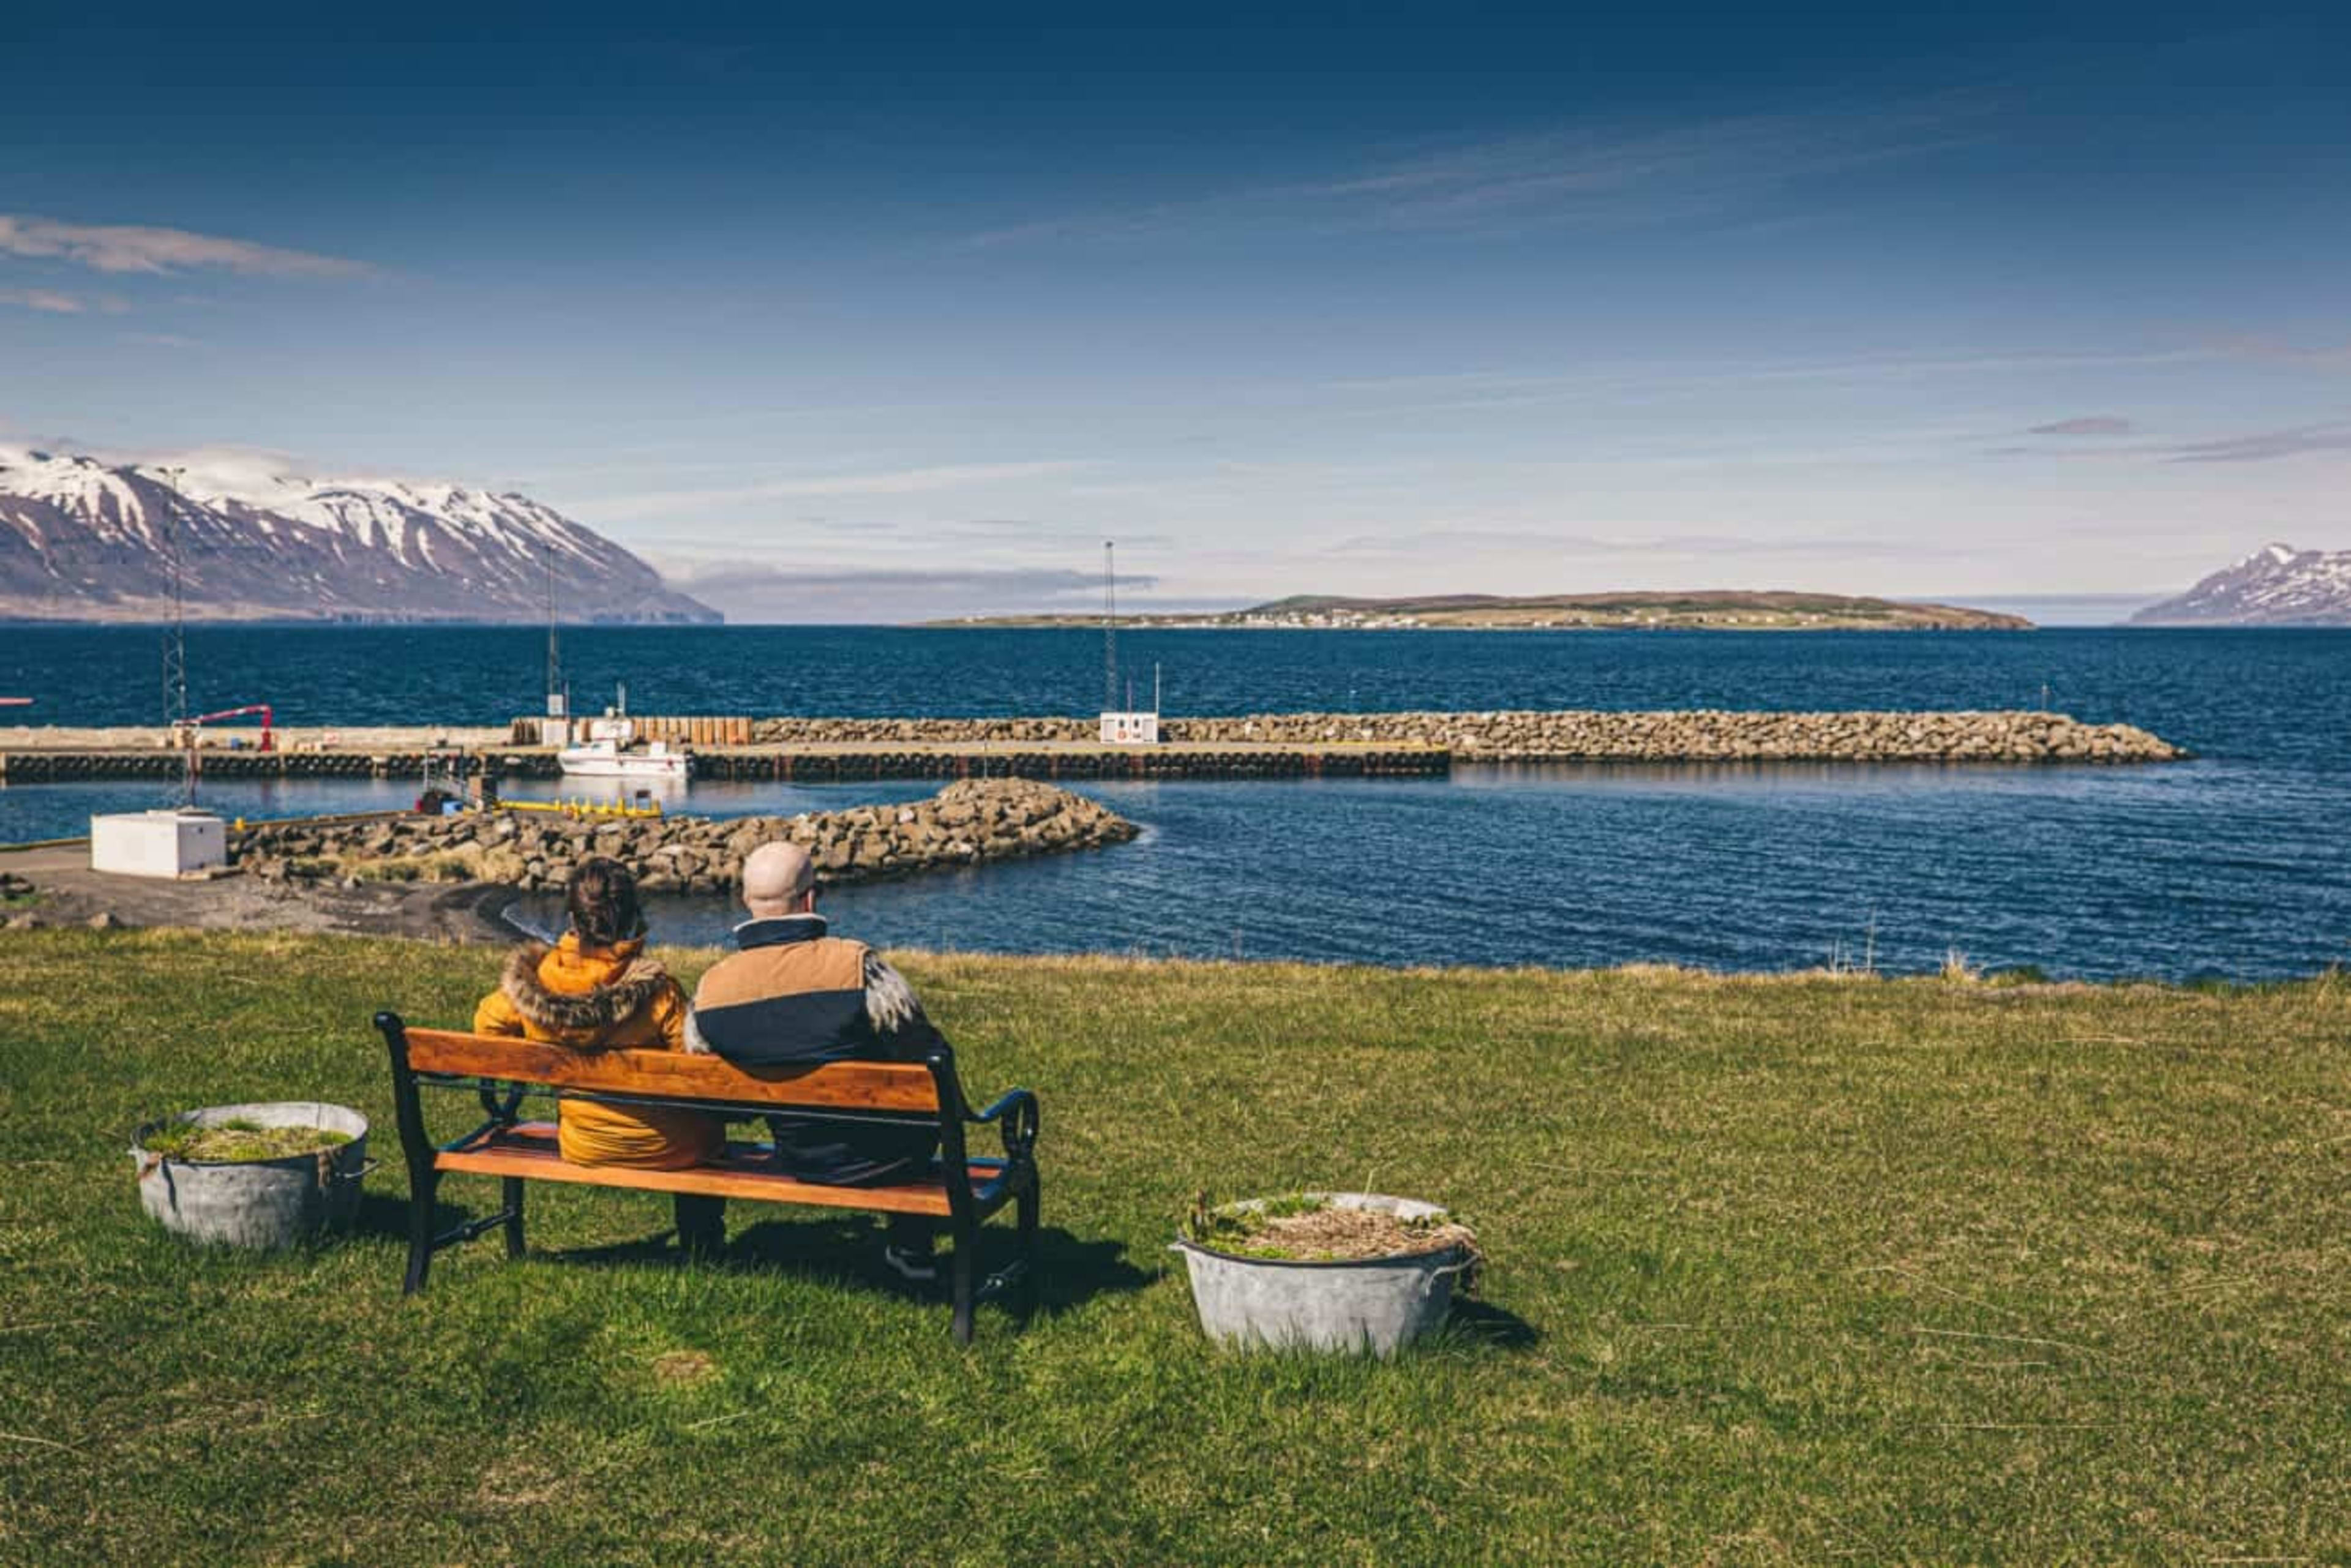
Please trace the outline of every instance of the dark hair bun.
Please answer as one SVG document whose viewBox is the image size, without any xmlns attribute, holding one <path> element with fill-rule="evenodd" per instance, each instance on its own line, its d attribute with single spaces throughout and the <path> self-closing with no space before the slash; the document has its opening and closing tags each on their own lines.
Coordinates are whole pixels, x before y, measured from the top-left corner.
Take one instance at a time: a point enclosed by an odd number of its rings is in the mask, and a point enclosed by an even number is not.
<svg viewBox="0 0 2351 1568">
<path fill-rule="evenodd" d="M 598 856 L 582 861 L 569 881 L 567 908 L 571 927 L 584 946 L 609 947 L 643 935 L 644 925 L 635 880 L 626 866 L 612 858 Z"/>
</svg>

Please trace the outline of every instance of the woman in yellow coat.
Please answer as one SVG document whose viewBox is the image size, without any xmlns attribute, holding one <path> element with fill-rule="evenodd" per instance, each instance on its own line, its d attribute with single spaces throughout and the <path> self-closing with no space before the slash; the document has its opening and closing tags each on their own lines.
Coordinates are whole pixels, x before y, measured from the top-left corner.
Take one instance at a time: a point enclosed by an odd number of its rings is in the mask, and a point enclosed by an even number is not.
<svg viewBox="0 0 2351 1568">
<path fill-rule="evenodd" d="M 621 862 L 597 856 L 581 862 L 568 885 L 567 906 L 570 928 L 557 945 L 527 943 L 509 957 L 498 988 L 481 999 L 474 1019 L 474 1032 L 559 1043 L 578 1049 L 682 1049 L 688 1009 L 684 992 L 659 962 L 643 956 L 644 926 L 634 879 Z M 671 1169 L 702 1164 L 723 1147 L 723 1123 L 707 1113 L 652 1106 L 617 1105 L 564 1096 L 559 1107 L 559 1146 L 564 1158 L 580 1164 Z"/>
</svg>

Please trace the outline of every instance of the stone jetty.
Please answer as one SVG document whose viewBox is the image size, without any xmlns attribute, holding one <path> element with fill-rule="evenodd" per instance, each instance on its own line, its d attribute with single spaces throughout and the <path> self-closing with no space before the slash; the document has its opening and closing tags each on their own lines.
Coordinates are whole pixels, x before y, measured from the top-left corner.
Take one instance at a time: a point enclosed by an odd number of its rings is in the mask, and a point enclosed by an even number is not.
<svg viewBox="0 0 2351 1568">
<path fill-rule="evenodd" d="M 793 816 L 717 819 L 686 816 L 628 819 L 515 811 L 257 824 L 237 837 L 233 851 L 246 873 L 266 882 L 382 881 L 485 882 L 529 890 L 562 887 L 580 860 L 601 854 L 627 863 L 647 892 L 714 893 L 736 886 L 745 855 L 762 843 L 786 838 L 809 849 L 826 884 L 873 880 L 938 869 L 1108 846 L 1136 838 L 1139 829 L 1096 802 L 1047 784 L 1019 779 L 959 780 L 925 800 Z"/>
<path fill-rule="evenodd" d="M 1163 740 L 1184 746 L 1416 747 L 1441 749 L 1463 760 L 1678 762 L 1762 760 L 2057 762 L 2157 762 L 2180 759 L 2186 751 L 2134 725 L 2085 723 L 2063 714 L 2036 711 L 1740 711 L 1504 710 L 1475 712 L 1308 713 L 1162 719 Z M 1094 739 L 1094 721 L 1081 718 L 881 719 L 796 717 L 758 720 L 752 727 L 753 744 L 772 747 L 1072 745 Z"/>
</svg>

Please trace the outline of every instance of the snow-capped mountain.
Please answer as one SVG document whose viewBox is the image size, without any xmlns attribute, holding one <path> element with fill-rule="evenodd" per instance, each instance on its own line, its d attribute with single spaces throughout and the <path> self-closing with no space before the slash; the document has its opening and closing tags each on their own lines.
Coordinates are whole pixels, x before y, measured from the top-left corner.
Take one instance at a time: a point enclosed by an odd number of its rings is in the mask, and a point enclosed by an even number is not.
<svg viewBox="0 0 2351 1568">
<path fill-rule="evenodd" d="M 656 571 L 632 553 L 524 496 L 381 480 L 315 481 L 247 462 L 191 468 L 178 478 L 155 466 L 115 466 L 91 457 L 0 446 L 0 619 L 149 620 L 170 612 L 170 555 L 175 518 L 188 614 L 207 619 L 531 621 L 545 616 L 551 568 L 557 612 L 567 621 L 713 622 L 718 612 L 665 588 Z"/>
<path fill-rule="evenodd" d="M 2197 625 L 2351 625 L 2351 551 L 2303 550 L 2275 542 L 2197 583 L 2184 594 L 2143 610 L 2131 618 L 2136 624 Z"/>
</svg>

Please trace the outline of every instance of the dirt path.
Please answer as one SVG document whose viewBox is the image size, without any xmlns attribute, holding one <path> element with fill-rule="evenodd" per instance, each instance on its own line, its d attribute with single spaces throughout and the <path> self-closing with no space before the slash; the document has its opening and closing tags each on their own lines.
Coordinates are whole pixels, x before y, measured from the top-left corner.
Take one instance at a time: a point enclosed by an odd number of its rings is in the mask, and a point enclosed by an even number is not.
<svg viewBox="0 0 2351 1568">
<path fill-rule="evenodd" d="M 38 891 L 31 904 L 0 905 L 0 927 L 22 919 L 39 925 L 83 925 L 106 915 L 126 926 L 171 926 L 229 930 L 286 930 L 402 936 L 463 942 L 507 942 L 516 935 L 498 916 L 516 895 L 511 889 L 483 883 L 428 884 L 367 884 L 357 887 L 266 884 L 237 873 L 204 881 L 166 881 L 96 873 L 89 869 L 88 845 L 78 843 L 0 852 L 0 871 L 28 879 Z"/>
</svg>

